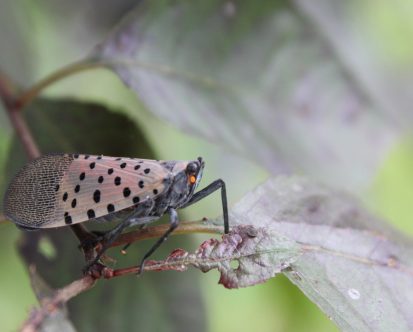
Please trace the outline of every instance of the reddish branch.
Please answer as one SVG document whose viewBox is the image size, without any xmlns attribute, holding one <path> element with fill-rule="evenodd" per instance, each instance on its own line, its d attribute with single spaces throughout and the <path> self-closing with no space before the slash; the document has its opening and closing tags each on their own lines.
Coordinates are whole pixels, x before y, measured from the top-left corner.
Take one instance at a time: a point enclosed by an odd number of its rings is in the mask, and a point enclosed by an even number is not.
<svg viewBox="0 0 413 332">
<path fill-rule="evenodd" d="M 98 278 L 110 279 L 132 274 L 139 274 L 140 268 L 136 266 L 115 270 L 100 264 L 96 264 L 90 275 L 85 275 L 84 277 L 73 282 L 61 289 L 54 292 L 51 296 L 40 299 L 41 307 L 37 309 L 33 309 L 29 317 L 24 324 L 21 330 L 23 332 L 36 332 L 41 327 L 45 320 L 62 310 L 67 302 L 72 298 L 94 286 Z M 143 269 L 146 271 L 159 271 L 170 270 L 183 271 L 192 263 L 190 260 L 186 261 L 185 259 L 187 252 L 181 249 L 177 249 L 168 256 L 166 260 L 160 261 L 149 260 Z M 35 269 L 31 267 L 30 271 L 32 276 L 32 283 L 36 282 Z M 37 289 L 36 284 L 32 288 Z"/>
<path fill-rule="evenodd" d="M 41 304 L 40 308 L 36 308 L 32 310 L 28 319 L 24 323 L 21 329 L 22 332 L 35 332 L 39 330 L 46 319 L 56 314 L 63 309 L 65 305 L 70 299 L 91 288 L 96 283 L 96 279 L 89 275 L 87 275 L 82 278 L 71 283 L 59 290 L 55 291 L 53 295 L 49 297 L 44 297 L 39 300 Z M 33 276 L 36 272 L 34 267 L 30 267 L 30 273 L 32 276 L 32 284 L 36 280 L 36 276 Z M 36 288 L 35 284 L 32 288 Z"/>
<path fill-rule="evenodd" d="M 142 229 L 136 231 L 132 231 L 122 234 L 112 243 L 111 247 L 115 247 L 142 240 L 154 238 L 158 238 L 164 234 L 170 226 L 167 224 L 163 224 L 161 225 L 153 226 Z M 198 221 L 196 222 L 181 222 L 178 227 L 173 233 L 173 235 L 178 235 L 195 233 L 214 234 L 223 234 L 223 227 L 211 224 L 208 224 L 203 221 Z"/>
<path fill-rule="evenodd" d="M 4 74 L 0 73 L 0 97 L 3 103 L 12 124 L 29 158 L 32 159 L 39 157 L 41 153 L 37 145 L 34 140 L 32 135 L 22 115 L 22 113 L 16 98 L 16 90 L 12 85 L 10 81 Z"/>
</svg>

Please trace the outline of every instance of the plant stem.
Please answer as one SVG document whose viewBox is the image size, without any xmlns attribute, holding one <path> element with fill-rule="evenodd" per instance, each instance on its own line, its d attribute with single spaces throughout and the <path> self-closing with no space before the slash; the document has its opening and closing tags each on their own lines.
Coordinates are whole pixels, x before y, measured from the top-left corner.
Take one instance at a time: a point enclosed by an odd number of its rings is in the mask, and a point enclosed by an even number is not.
<svg viewBox="0 0 413 332">
<path fill-rule="evenodd" d="M 169 227 L 169 224 L 161 224 L 126 233 L 120 235 L 109 247 L 114 247 L 138 241 L 146 239 L 158 238 L 166 232 Z M 193 233 L 216 234 L 223 234 L 223 227 L 211 224 L 207 224 L 201 220 L 196 222 L 181 222 L 171 235 L 180 235 Z"/>
<path fill-rule="evenodd" d="M 71 283 L 60 289 L 55 291 L 52 296 L 41 299 L 41 307 L 37 309 L 32 310 L 28 319 L 24 323 L 21 329 L 22 332 L 34 332 L 39 331 L 39 329 L 46 319 L 54 314 L 56 311 L 61 310 L 64 305 L 72 298 L 89 289 L 93 287 L 97 280 L 91 276 L 87 275 Z"/>
<path fill-rule="evenodd" d="M 37 145 L 34 140 L 32 135 L 25 121 L 22 116 L 22 114 L 19 109 L 14 108 L 9 110 L 9 117 L 15 129 L 17 134 L 21 141 L 26 152 L 30 159 L 34 159 L 40 157 L 41 153 Z"/>
<path fill-rule="evenodd" d="M 16 101 L 20 109 L 24 108 L 27 105 L 36 97 L 38 96 L 41 91 L 50 85 L 66 77 L 77 73 L 83 71 L 95 68 L 101 67 L 105 67 L 105 63 L 91 59 L 86 58 L 86 59 L 70 64 L 58 70 L 50 75 L 39 81 L 29 89 L 20 94 Z"/>
<path fill-rule="evenodd" d="M 29 158 L 32 159 L 36 158 L 40 156 L 40 151 L 20 111 L 20 107 L 16 101 L 15 94 L 16 96 L 15 89 L 12 85 L 10 79 L 0 72 L 0 97 L 4 105 L 11 122 L 15 130 L 17 135 L 21 141 L 24 148 Z"/>
</svg>

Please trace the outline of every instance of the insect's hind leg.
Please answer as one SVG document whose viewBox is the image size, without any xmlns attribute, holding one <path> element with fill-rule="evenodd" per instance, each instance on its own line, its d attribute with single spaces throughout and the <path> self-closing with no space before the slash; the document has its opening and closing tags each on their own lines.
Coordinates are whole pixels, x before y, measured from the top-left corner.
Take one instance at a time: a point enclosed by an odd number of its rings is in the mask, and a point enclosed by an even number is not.
<svg viewBox="0 0 413 332">
<path fill-rule="evenodd" d="M 138 274 L 139 276 L 143 273 L 145 262 L 160 246 L 179 225 L 179 221 L 178 214 L 176 210 L 172 208 L 168 208 L 168 212 L 170 220 L 170 226 L 168 229 L 157 241 L 144 256 L 141 261 L 140 264 L 140 268 Z"/>
<path fill-rule="evenodd" d="M 154 203 L 153 199 L 148 199 L 147 201 L 137 207 L 135 211 L 129 216 L 112 229 L 104 234 L 102 238 L 103 238 L 102 243 L 102 247 L 94 259 L 85 266 L 83 270 L 85 272 L 87 271 L 100 260 L 101 257 L 105 252 L 122 232 L 126 228 L 135 225 L 139 219 L 145 217 L 152 210 Z"/>
</svg>

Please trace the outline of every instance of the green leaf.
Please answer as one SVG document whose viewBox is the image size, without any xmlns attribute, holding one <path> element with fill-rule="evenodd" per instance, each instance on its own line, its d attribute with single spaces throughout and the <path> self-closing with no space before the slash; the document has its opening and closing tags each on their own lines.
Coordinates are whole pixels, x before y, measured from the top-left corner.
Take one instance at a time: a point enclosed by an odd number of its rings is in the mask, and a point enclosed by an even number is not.
<svg viewBox="0 0 413 332">
<path fill-rule="evenodd" d="M 218 268 L 221 275 L 219 282 L 228 288 L 246 287 L 262 283 L 282 272 L 295 284 L 329 317 L 344 331 L 410 331 L 413 327 L 413 243 L 365 211 L 356 200 L 344 193 L 332 190 L 302 178 L 293 177 L 289 178 L 279 177 L 270 180 L 245 196 L 230 212 L 231 231 L 223 236 L 221 241 L 214 239 L 206 240 L 193 254 L 183 250 L 174 250 L 165 260 L 151 263 L 151 269 L 184 271 L 189 264 L 205 272 Z M 213 222 L 222 226 L 222 218 Z"/>
<path fill-rule="evenodd" d="M 284 257 L 292 257 L 283 268 L 283 272 L 344 331 L 410 331 L 413 327 L 413 249 L 412 242 L 393 231 L 367 212 L 350 196 L 324 187 L 302 178 L 279 178 L 270 180 L 245 196 L 233 209 L 230 216 L 231 223 L 237 225 L 224 241 L 207 248 L 220 246 L 221 260 L 225 262 L 224 257 L 231 260 L 234 244 L 242 248 L 258 242 L 261 246 L 259 248 L 249 247 L 256 253 L 246 260 L 241 257 L 239 268 L 231 271 L 221 268 L 221 280 L 236 274 L 241 274 L 250 279 L 244 270 L 250 265 L 249 273 L 253 273 L 264 282 L 269 276 L 262 277 L 262 273 L 267 271 L 271 264 L 261 264 L 269 261 L 264 256 L 271 255 L 277 260 L 278 251 L 273 248 L 283 249 Z M 257 237 L 252 239 L 240 235 L 247 224 L 257 232 Z M 274 273 L 279 271 L 280 262 L 287 261 L 278 259 L 278 263 L 273 264 Z M 238 276 L 238 284 L 228 284 L 232 287 L 246 286 Z M 208 257 L 201 257 L 197 263 L 202 266 Z M 267 234 L 273 234 L 273 241 L 267 241 Z M 239 240 L 247 238 L 246 244 Z M 244 254 L 241 248 L 240 255 Z"/>
<path fill-rule="evenodd" d="M 303 14 L 320 32 L 343 65 L 358 87 L 371 102 L 388 120 L 399 128 L 410 130 L 413 123 L 413 118 L 411 110 L 412 97 L 410 89 L 413 79 L 411 70 L 412 64 L 413 47 L 409 42 L 412 37 L 412 21 L 410 17 L 413 8 L 411 3 L 402 2 L 395 4 L 384 2 L 372 7 L 367 3 L 361 3 L 355 0 L 343 2 L 337 1 L 316 0 L 311 2 L 300 0 L 296 0 L 297 6 Z"/>
<path fill-rule="evenodd" d="M 314 178 L 350 189 L 365 189 L 370 183 L 380 162 L 392 146 L 399 134 L 398 129 L 390 120 L 386 108 L 382 109 L 381 100 L 366 95 L 364 89 L 354 81 L 340 58 L 330 47 L 329 41 L 315 23 L 308 20 L 300 5 L 278 1 L 267 2 L 265 5 L 250 1 L 239 3 L 216 0 L 205 2 L 196 1 L 150 2 L 141 4 L 93 51 L 92 58 L 104 61 L 142 100 L 151 112 L 181 128 L 239 153 L 265 167 L 272 172 L 303 172 Z"/>
<path fill-rule="evenodd" d="M 127 277 L 109 282 L 101 281 L 91 290 L 76 297 L 68 303 L 69 315 L 78 331 L 99 330 L 117 330 L 122 331 L 135 329 L 165 331 L 190 329 L 201 331 L 205 329 L 204 309 L 199 288 L 199 274 L 195 273 L 178 274 L 174 273 L 146 273 L 141 278 Z M 73 100 L 51 100 L 41 99 L 32 104 L 25 112 L 26 119 L 43 153 L 54 152 L 72 152 L 118 156 L 155 158 L 148 143 L 138 127 L 131 120 L 117 112 L 112 112 L 102 105 L 78 102 Z M 59 288 L 80 277 L 84 261 L 76 239 L 68 227 L 52 230 L 22 233 L 24 241 L 22 253 L 28 262 L 35 264 L 38 272 L 52 288 Z M 113 250 L 107 254 L 117 259 L 117 267 L 135 265 L 152 243 L 148 241 L 137 245 L 133 245 L 125 258 Z M 8 166 L 9 176 L 25 163 L 26 159 L 19 142 L 15 140 L 10 153 Z M 161 256 L 175 247 L 188 245 L 191 241 L 189 237 L 170 240 L 157 254 Z M 44 236 L 50 237 L 49 245 L 56 254 L 51 256 L 43 254 L 39 244 Z M 90 223 L 86 226 L 96 230 L 96 224 Z"/>
</svg>

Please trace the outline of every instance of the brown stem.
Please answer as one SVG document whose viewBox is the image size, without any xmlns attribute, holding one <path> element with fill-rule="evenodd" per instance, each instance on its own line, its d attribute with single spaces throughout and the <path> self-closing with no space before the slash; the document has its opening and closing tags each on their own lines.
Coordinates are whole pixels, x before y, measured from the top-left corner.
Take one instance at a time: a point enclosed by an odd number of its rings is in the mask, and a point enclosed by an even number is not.
<svg viewBox="0 0 413 332">
<path fill-rule="evenodd" d="M 169 227 L 169 224 L 161 224 L 126 233 L 120 235 L 109 247 L 114 247 L 143 240 L 145 239 L 158 238 L 166 232 Z M 193 233 L 220 234 L 223 233 L 223 227 L 211 224 L 207 224 L 201 220 L 196 222 L 181 222 L 171 235 L 179 235 Z"/>
<path fill-rule="evenodd" d="M 30 159 L 34 159 L 40 157 L 41 153 L 37 145 L 34 140 L 32 135 L 19 109 L 15 108 L 8 110 L 9 117 L 15 129 L 18 136 L 21 141 L 26 153 Z"/>
<path fill-rule="evenodd" d="M 41 301 L 41 307 L 32 311 L 29 317 L 24 323 L 21 329 L 22 332 L 33 332 L 38 331 L 39 327 L 43 324 L 44 320 L 58 310 L 60 310 L 64 304 L 72 298 L 85 291 L 93 287 L 96 282 L 96 279 L 89 275 L 87 275 L 82 278 L 75 281 L 60 289 L 55 291 L 51 297 L 43 298 Z"/>
<path fill-rule="evenodd" d="M 4 105 L 11 122 L 29 158 L 32 159 L 36 158 L 40 156 L 40 151 L 20 111 L 20 107 L 16 101 L 16 95 L 15 91 L 16 89 L 12 87 L 12 84 L 8 78 L 4 74 L 0 73 L 0 97 Z"/>
<path fill-rule="evenodd" d="M 123 276 L 130 275 L 139 275 L 140 271 L 140 266 L 131 266 L 131 267 L 116 269 L 114 270 L 110 268 L 106 267 L 102 269 L 100 276 L 106 279 L 110 279 Z M 168 267 L 171 265 L 164 261 L 157 261 L 151 260 L 146 262 L 146 264 L 144 267 L 144 271 L 165 270 L 164 266 L 168 266 L 167 270 L 173 270 L 173 267 Z M 183 265 L 181 261 L 179 265 Z"/>
<path fill-rule="evenodd" d="M 117 277 L 134 274 L 140 273 L 140 266 L 134 266 L 115 270 L 100 264 L 96 264 L 88 275 L 81 278 L 58 290 L 54 291 L 52 295 L 41 299 L 41 307 L 38 309 L 34 309 L 20 331 L 27 332 L 35 332 L 41 326 L 45 319 L 61 308 L 68 301 L 79 294 L 93 287 L 99 278 L 111 279 Z M 158 237 L 166 231 L 169 226 L 164 224 L 147 228 L 142 230 L 129 232 L 120 236 L 112 246 L 118 246 L 127 243 L 144 239 L 154 238 Z M 222 233 L 222 227 L 201 222 L 182 222 L 173 234 L 176 235 L 196 232 L 207 233 Z M 145 267 L 145 271 L 158 270 L 173 269 L 180 270 L 174 266 L 176 265 L 182 266 L 182 262 L 171 263 L 167 260 L 161 261 L 148 261 Z M 75 233 L 80 237 L 90 234 L 84 228 L 77 228 Z M 34 268 L 31 268 L 31 275 L 35 273 Z"/>
<path fill-rule="evenodd" d="M 31 88 L 17 96 L 16 92 L 13 91 L 11 82 L 6 75 L 0 73 L 0 98 L 1 98 L 9 116 L 11 122 L 29 158 L 32 159 L 38 158 L 41 154 L 40 150 L 35 142 L 26 122 L 23 117 L 21 110 L 35 98 L 44 88 L 57 81 L 71 74 L 91 68 L 101 66 L 102 64 L 87 59 L 82 61 L 72 64 L 57 71 L 51 75 L 40 81 Z"/>
</svg>

